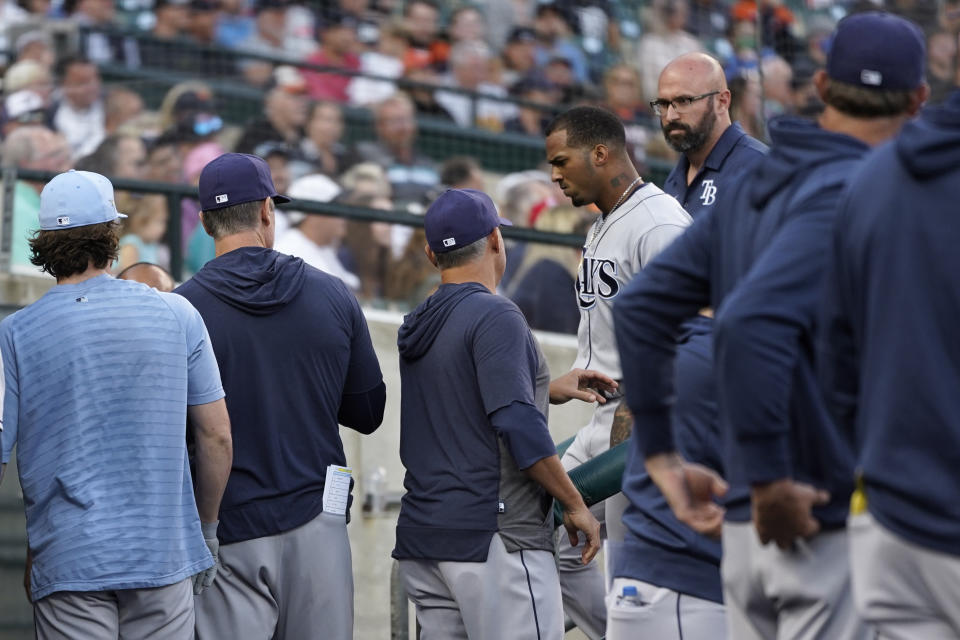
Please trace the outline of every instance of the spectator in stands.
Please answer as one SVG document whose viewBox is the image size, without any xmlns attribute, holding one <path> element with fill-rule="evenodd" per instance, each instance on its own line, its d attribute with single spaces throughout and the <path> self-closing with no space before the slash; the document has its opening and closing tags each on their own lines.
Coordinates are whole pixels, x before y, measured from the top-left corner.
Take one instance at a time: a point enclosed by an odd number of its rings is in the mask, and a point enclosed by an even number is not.
<svg viewBox="0 0 960 640">
<path fill-rule="evenodd" d="M 55 172 L 68 171 L 73 165 L 70 147 L 62 136 L 43 126 L 32 125 L 18 128 L 4 140 L 0 156 L 4 166 Z M 31 265 L 28 239 L 36 229 L 40 204 L 40 193 L 45 182 L 18 180 L 14 187 L 14 199 L 11 238 L 11 269 L 15 272 L 37 275 L 39 271 Z"/>
<path fill-rule="evenodd" d="M 585 83 L 589 80 L 588 67 L 584 51 L 573 41 L 572 18 L 563 6 L 556 4 L 541 4 L 537 7 L 534 27 L 539 43 L 536 53 L 536 63 L 541 68 L 547 65 L 549 61 L 555 58 L 563 58 L 569 61 L 572 70 L 577 83 Z"/>
<path fill-rule="evenodd" d="M 13 0 L 0 0 L 0 24 L 5 28 L 0 28 L 0 66 L 6 65 L 9 61 L 6 55 L 6 51 L 10 49 L 13 43 L 8 38 L 8 31 L 7 27 L 22 23 L 29 19 L 29 13 L 21 7 Z"/>
<path fill-rule="evenodd" d="M 453 156 L 444 161 L 440 174 L 440 179 L 443 186 L 451 188 L 465 188 L 480 191 L 485 191 L 485 181 L 482 169 L 477 161 L 469 156 Z"/>
<path fill-rule="evenodd" d="M 507 98 L 507 93 L 503 87 L 489 82 L 489 78 L 492 55 L 488 45 L 480 41 L 467 41 L 456 44 L 451 51 L 449 60 L 450 74 L 446 82 L 447 86 L 470 91 L 495 98 Z M 453 116 L 455 122 L 462 127 L 480 127 L 496 132 L 503 131 L 505 122 L 517 114 L 516 106 L 508 101 L 487 99 L 439 89 L 436 93 L 436 101 Z"/>
<path fill-rule="evenodd" d="M 760 82 L 754 74 L 743 74 L 734 78 L 729 84 L 731 95 L 730 114 L 732 119 L 739 122 L 748 135 L 761 140 L 765 138 L 765 132 L 764 119 L 762 113 L 762 102 Z"/>
<path fill-rule="evenodd" d="M 215 242 L 200 223 L 200 203 L 191 197 L 181 201 L 181 229 L 183 246 L 186 247 L 185 256 L 185 264 L 192 273 L 196 273 L 205 263 L 215 258 Z M 193 148 L 186 156 L 183 163 L 183 182 L 197 187 L 203 167 L 223 154 L 223 149 L 213 143 L 204 143 Z"/>
<path fill-rule="evenodd" d="M 351 16 L 341 13 L 328 13 L 318 29 L 321 46 L 319 50 L 307 59 L 308 63 L 352 71 L 360 71 L 360 59 L 357 54 L 358 46 L 356 35 L 357 23 Z M 351 76 L 330 72 L 305 71 L 304 76 L 310 97 L 317 100 L 330 100 L 341 104 L 350 101 L 347 89 L 351 81 Z"/>
<path fill-rule="evenodd" d="M 140 63 L 138 46 L 133 38 L 122 36 L 115 31 L 116 6 L 113 0 L 64 0 L 62 7 L 64 15 L 79 26 L 89 30 L 81 39 L 81 55 L 96 64 L 111 63 L 122 63 L 129 67 L 137 67 Z"/>
<path fill-rule="evenodd" d="M 303 175 L 291 175 L 291 153 L 285 145 L 272 145 L 265 148 L 263 157 L 270 170 L 271 177 L 277 190 L 286 193 L 293 179 L 301 177 Z M 275 212 L 275 237 L 279 239 L 290 226 L 286 213 L 278 209 Z M 311 171 L 307 173 L 315 173 Z"/>
<path fill-rule="evenodd" d="M 116 275 L 117 279 L 124 280 L 130 280 L 142 283 L 159 291 L 164 292 L 172 292 L 176 285 L 172 275 L 165 269 L 158 265 L 145 262 L 141 262 L 131 265 Z"/>
<path fill-rule="evenodd" d="M 173 136 L 165 135 L 159 137 L 150 144 L 147 153 L 146 168 L 144 178 L 151 181 L 174 183 L 180 183 L 182 179 L 182 166 L 176 142 Z"/>
<path fill-rule="evenodd" d="M 346 149 L 341 141 L 344 131 L 344 120 L 342 110 L 337 103 L 326 101 L 318 101 L 310 104 L 305 127 L 305 136 L 299 141 L 299 152 L 293 161 L 291 169 L 295 178 L 312 173 L 322 173 L 331 177 L 338 176 L 344 163 Z"/>
<path fill-rule="evenodd" d="M 154 0 L 153 13 L 155 20 L 151 33 L 153 37 L 162 40 L 172 40 L 181 38 L 188 26 L 190 18 L 189 0 Z M 141 45 L 141 58 L 146 65 L 143 48 Z"/>
<path fill-rule="evenodd" d="M 394 203 L 400 208 L 423 213 L 426 194 L 440 183 L 434 160 L 414 150 L 418 132 L 412 100 L 405 94 L 397 93 L 376 106 L 374 110 L 374 124 L 377 136 L 377 141 L 358 143 L 356 151 L 357 161 L 373 162 L 383 167 L 393 190 Z"/>
<path fill-rule="evenodd" d="M 648 123 L 651 116 L 648 105 L 642 100 L 640 74 L 634 66 L 624 63 L 609 66 L 603 77 L 604 104 L 620 118 L 624 125 L 628 153 L 638 171 L 642 171 L 646 164 L 646 149 L 649 138 L 649 126 L 640 123 Z"/>
<path fill-rule="evenodd" d="M 486 42 L 486 25 L 483 16 L 477 8 L 471 5 L 462 5 L 454 10 L 449 17 L 448 26 L 445 32 L 445 37 L 438 40 L 437 44 L 434 48 L 433 65 L 438 71 L 449 71 L 449 58 L 452 48 L 463 42 Z"/>
<path fill-rule="evenodd" d="M 502 50 L 506 44 L 512 31 L 519 27 L 532 28 L 536 8 L 539 3 L 535 0 L 486 0 L 481 3 L 476 3 L 484 15 L 488 33 L 488 43 L 496 50 Z"/>
<path fill-rule="evenodd" d="M 102 85 L 99 71 L 95 64 L 86 58 L 70 57 L 60 61 L 58 75 L 61 79 L 62 99 L 55 109 L 53 119 L 54 126 L 68 141 L 75 157 L 79 158 L 90 153 L 98 146 L 105 136 L 105 111 L 101 93 Z"/>
<path fill-rule="evenodd" d="M 313 214 L 308 214 L 288 209 L 286 213 L 292 226 L 279 237 L 275 246 L 276 251 L 300 258 L 310 265 L 340 279 L 354 292 L 360 290 L 360 278 L 345 268 L 338 254 L 347 230 L 345 218 Z M 290 186 L 288 194 L 290 198 L 320 202 L 329 202 L 342 192 L 340 187 L 330 178 L 321 174 L 313 174 L 295 180 Z"/>
<path fill-rule="evenodd" d="M 390 267 L 391 225 L 387 223 L 375 222 L 348 221 L 346 234 L 343 243 L 351 261 L 350 270 L 355 273 L 360 280 L 360 288 L 356 295 L 363 300 L 375 300 L 383 297 L 384 284 L 387 279 Z M 371 209 L 393 210 L 393 203 L 388 197 L 374 193 L 366 193 L 358 191 L 348 191 L 337 197 L 337 202 L 347 205 Z"/>
<path fill-rule="evenodd" d="M 215 37 L 217 43 L 228 48 L 239 48 L 243 42 L 254 36 L 256 29 L 256 20 L 247 13 L 249 0 L 220 0 L 219 4 L 220 8 L 217 18 Z"/>
<path fill-rule="evenodd" d="M 731 9 L 731 15 L 734 21 L 757 23 L 757 11 L 760 11 L 760 18 L 762 42 L 788 60 L 792 60 L 798 49 L 798 44 L 792 34 L 792 29 L 796 19 L 792 12 L 781 0 L 738 0 Z"/>
<path fill-rule="evenodd" d="M 791 103 L 791 112 L 803 117 L 816 118 L 823 110 L 825 105 L 820 99 L 813 80 L 817 68 L 809 58 L 798 58 L 792 68 L 791 91 L 792 98 Z"/>
<path fill-rule="evenodd" d="M 688 6 L 689 12 L 685 30 L 698 38 L 708 49 L 716 51 L 725 44 L 725 40 L 730 26 L 730 17 L 726 3 L 719 0 L 696 0 Z"/>
<path fill-rule="evenodd" d="M 434 87 L 440 87 L 442 83 L 441 79 L 435 72 L 428 68 L 415 68 L 410 70 L 405 74 L 405 78 L 416 85 L 410 85 L 405 88 L 415 106 L 415 110 L 417 115 L 453 122 L 453 117 L 450 112 L 437 102 Z"/>
<path fill-rule="evenodd" d="M 288 39 L 286 31 L 286 14 L 289 3 L 285 0 L 258 0 L 255 6 L 256 16 L 256 32 L 237 46 L 239 50 L 283 58 L 301 60 L 311 53 L 315 47 L 298 39 Z M 270 80 L 274 65 L 268 62 L 247 60 L 240 65 L 247 82 L 256 86 L 263 86 Z"/>
<path fill-rule="evenodd" d="M 146 147 L 138 136 L 114 134 L 104 139 L 94 152 L 78 160 L 75 165 L 75 169 L 89 171 L 113 178 L 142 179 L 146 171 Z M 141 197 L 134 193 L 117 189 L 115 193 L 115 206 L 121 211 L 129 213 L 135 210 Z"/>
<path fill-rule="evenodd" d="M 106 94 L 105 103 L 105 121 L 104 128 L 107 135 L 115 133 L 119 127 L 140 115 L 144 110 L 144 102 L 139 93 L 125 88 L 111 88 Z"/>
<path fill-rule="evenodd" d="M 340 176 L 340 183 L 346 192 L 354 196 L 369 195 L 377 198 L 392 199 L 392 189 L 382 165 L 371 162 L 362 162 L 352 166 Z"/>
<path fill-rule="evenodd" d="M 184 91 L 180 94 L 173 103 L 171 114 L 173 123 L 169 130 L 177 137 L 180 147 L 180 153 L 186 157 L 197 146 L 209 143 L 216 144 L 223 151 L 218 139 L 224 125 L 222 118 L 218 115 L 213 96 L 208 90 L 200 89 Z"/>
<path fill-rule="evenodd" d="M 406 55 L 405 64 L 407 70 L 426 68 L 434 63 L 433 47 L 435 46 L 439 29 L 439 8 L 435 0 L 408 0 L 405 4 L 403 12 L 403 23 L 409 37 L 410 45 Z"/>
<path fill-rule="evenodd" d="M 637 65 L 641 74 L 644 100 L 648 101 L 656 98 L 657 84 L 660 72 L 670 61 L 685 53 L 702 51 L 703 47 L 699 40 L 684 30 L 689 12 L 687 0 L 655 0 L 652 7 L 647 32 L 641 38 L 638 46 Z"/>
<path fill-rule="evenodd" d="M 960 76 L 958 76 L 957 58 L 958 38 L 957 34 L 942 31 L 929 35 L 928 43 L 927 80 L 931 88 L 930 97 L 930 103 L 939 103 L 944 101 L 950 93 L 960 85 Z"/>
<path fill-rule="evenodd" d="M 536 68 L 536 35 L 533 29 L 529 27 L 516 27 L 510 33 L 501 53 L 501 68 L 499 80 L 499 84 L 510 89 L 511 93 L 516 94 L 516 86 L 518 82 L 524 79 L 529 75 L 533 75 Z"/>
<path fill-rule="evenodd" d="M 191 0 L 189 6 L 189 16 L 186 31 L 193 40 L 201 45 L 213 46 L 217 44 L 217 27 L 220 21 L 222 0 Z"/>
<path fill-rule="evenodd" d="M 236 147 L 236 152 L 262 155 L 257 150 L 263 143 L 288 145 L 291 149 L 296 148 L 303 134 L 303 127 L 306 121 L 307 111 L 306 83 L 300 72 L 294 67 L 284 65 L 277 68 L 273 73 L 272 86 L 265 96 L 264 117 L 256 120 L 248 125 Z"/>
<path fill-rule="evenodd" d="M 123 233 L 119 242 L 119 254 L 114 270 L 121 271 L 138 262 L 147 262 L 169 268 L 169 249 L 162 243 L 168 223 L 168 207 L 163 197 L 148 197 L 140 200 L 138 207 L 131 211 L 125 223 Z"/>
<path fill-rule="evenodd" d="M 39 125 L 43 126 L 47 125 L 48 116 L 43 99 L 37 94 L 30 90 L 20 90 L 6 96 L 0 111 L 0 141 L 21 126 Z"/>
<path fill-rule="evenodd" d="M 23 90 L 29 90 L 42 97 L 45 105 L 49 106 L 54 85 L 50 70 L 41 63 L 31 60 L 24 60 L 11 65 L 6 71 L 3 77 L 2 89 L 5 95 L 9 95 L 15 92 Z"/>
<path fill-rule="evenodd" d="M 384 15 L 371 9 L 369 0 L 338 0 L 336 4 L 336 10 L 351 17 L 357 23 L 356 33 L 358 42 L 363 48 L 371 49 L 376 46 L 381 36 L 381 24 L 384 20 Z"/>
<path fill-rule="evenodd" d="M 532 329 L 562 333 L 575 334 L 579 325 L 580 313 L 576 302 L 570 291 L 574 289 L 581 251 L 574 247 L 528 243 L 523 259 L 512 279 L 508 295 L 522 311 Z M 569 205 L 549 208 L 538 216 L 532 227 L 539 230 L 560 233 L 586 234 L 588 225 L 578 209 Z"/>
<path fill-rule="evenodd" d="M 781 57 L 775 54 L 765 58 L 761 63 L 762 67 L 762 82 L 764 101 L 764 117 L 769 118 L 789 111 L 792 104 L 792 94 L 790 86 L 793 72 L 789 63 Z"/>
<path fill-rule="evenodd" d="M 361 73 L 396 79 L 402 77 L 404 70 L 404 61 L 409 44 L 406 32 L 400 22 L 391 22 L 379 29 L 379 38 L 376 44 L 376 49 L 363 52 L 360 57 L 360 69 Z M 398 86 L 393 81 L 357 76 L 352 78 L 347 90 L 352 106 L 366 106 L 381 101 L 396 92 Z"/>
<path fill-rule="evenodd" d="M 561 101 L 561 94 L 557 87 L 544 79 L 532 76 L 519 81 L 512 90 L 515 96 L 527 102 L 539 104 L 539 107 L 526 105 L 518 106 L 517 115 L 505 122 L 505 131 L 537 136 L 542 136 L 552 116 L 552 111 Z"/>
<path fill-rule="evenodd" d="M 55 55 L 49 35 L 41 29 L 24 32 L 15 41 L 16 58 L 17 62 L 27 60 L 31 60 L 37 62 L 52 71 L 55 61 Z"/>
<path fill-rule="evenodd" d="M 552 183 L 547 175 L 539 171 L 525 171 L 507 175 L 497 184 L 497 200 L 501 208 L 501 215 L 510 220 L 516 226 L 529 227 L 535 225 L 536 218 L 544 211 L 554 206 L 557 201 Z M 507 239 L 507 263 L 501 286 L 502 290 L 509 290 L 515 274 L 525 255 L 528 243 Z"/>
</svg>

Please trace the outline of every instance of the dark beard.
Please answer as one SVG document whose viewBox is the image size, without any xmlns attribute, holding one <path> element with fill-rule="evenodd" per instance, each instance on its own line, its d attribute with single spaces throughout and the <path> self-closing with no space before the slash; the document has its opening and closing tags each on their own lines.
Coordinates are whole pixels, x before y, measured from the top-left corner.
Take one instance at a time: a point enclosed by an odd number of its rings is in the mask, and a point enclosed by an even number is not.
<svg viewBox="0 0 960 640">
<path fill-rule="evenodd" d="M 711 108 L 704 115 L 695 127 L 676 122 L 662 126 L 665 139 L 669 146 L 681 153 L 699 150 L 706 143 L 716 122 L 716 115 Z M 670 136 L 671 131 L 684 131 L 681 136 Z"/>
</svg>

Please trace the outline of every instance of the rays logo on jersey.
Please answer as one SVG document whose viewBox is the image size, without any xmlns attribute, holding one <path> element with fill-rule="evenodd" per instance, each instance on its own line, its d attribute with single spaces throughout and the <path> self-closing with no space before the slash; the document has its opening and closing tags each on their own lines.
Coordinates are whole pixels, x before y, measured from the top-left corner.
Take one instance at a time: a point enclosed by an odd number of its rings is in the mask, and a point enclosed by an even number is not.
<svg viewBox="0 0 960 640">
<path fill-rule="evenodd" d="M 597 296 L 606 299 L 614 298 L 619 292 L 620 284 L 616 277 L 618 269 L 617 264 L 612 260 L 589 257 L 585 257 L 580 266 L 576 286 L 578 302 L 581 309 L 589 309 L 595 306 Z"/>
<path fill-rule="evenodd" d="M 702 192 L 700 198 L 704 206 L 712 205 L 716 201 L 717 188 L 714 184 L 714 180 L 704 180 L 702 184 L 703 186 Z"/>
</svg>

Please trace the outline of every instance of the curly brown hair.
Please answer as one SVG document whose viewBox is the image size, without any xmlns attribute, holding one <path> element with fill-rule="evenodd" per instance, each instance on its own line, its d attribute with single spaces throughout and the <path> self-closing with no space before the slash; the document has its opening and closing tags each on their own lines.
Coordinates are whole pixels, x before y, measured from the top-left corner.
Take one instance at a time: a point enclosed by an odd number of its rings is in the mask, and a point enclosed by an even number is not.
<svg viewBox="0 0 960 640">
<path fill-rule="evenodd" d="M 29 242 L 32 253 L 30 262 L 59 280 L 86 271 L 91 264 L 98 269 L 106 268 L 116 260 L 118 255 L 119 235 L 120 224 L 116 221 L 101 223 L 59 230 L 37 230 Z"/>
</svg>

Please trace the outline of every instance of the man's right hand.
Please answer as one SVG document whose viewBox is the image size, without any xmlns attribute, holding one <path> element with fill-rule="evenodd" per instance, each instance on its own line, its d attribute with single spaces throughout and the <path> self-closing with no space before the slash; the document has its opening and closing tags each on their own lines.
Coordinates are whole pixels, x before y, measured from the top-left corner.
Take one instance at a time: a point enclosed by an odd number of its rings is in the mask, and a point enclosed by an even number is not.
<svg viewBox="0 0 960 640">
<path fill-rule="evenodd" d="M 584 506 L 573 511 L 563 510 L 563 524 L 567 531 L 571 545 L 575 547 L 579 544 L 579 532 L 584 532 L 586 540 L 581 551 L 581 560 L 584 565 L 589 564 L 600 550 L 600 524 L 587 507 Z"/>
<path fill-rule="evenodd" d="M 830 498 L 829 493 L 806 484 L 795 482 L 787 477 L 764 485 L 754 485 L 751 490 L 751 504 L 753 521 L 761 543 L 775 542 L 780 549 L 787 550 L 791 549 L 798 538 L 809 538 L 820 532 L 820 524 L 811 514 L 812 507 L 827 504 Z"/>
<path fill-rule="evenodd" d="M 686 462 L 678 453 L 665 453 L 648 457 L 645 462 L 646 470 L 663 494 L 676 517 L 699 533 L 717 538 L 721 535 L 724 509 L 713 500 L 723 496 L 728 488 L 727 484 L 717 473 L 702 465 Z"/>
</svg>

